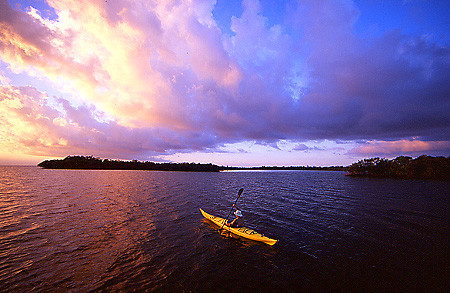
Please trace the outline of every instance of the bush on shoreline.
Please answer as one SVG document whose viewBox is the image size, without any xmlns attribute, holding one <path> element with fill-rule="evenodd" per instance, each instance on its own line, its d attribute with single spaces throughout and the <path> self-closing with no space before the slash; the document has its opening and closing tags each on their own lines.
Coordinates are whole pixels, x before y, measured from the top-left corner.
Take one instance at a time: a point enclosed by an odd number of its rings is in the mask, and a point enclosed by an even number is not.
<svg viewBox="0 0 450 293">
<path fill-rule="evenodd" d="M 397 178 L 410 179 L 429 179 L 450 181 L 450 157 L 433 157 L 424 155 L 414 159 L 411 157 L 401 156 L 391 160 L 383 158 L 373 158 L 361 160 L 349 166 L 347 176 L 364 177 Z"/>
</svg>

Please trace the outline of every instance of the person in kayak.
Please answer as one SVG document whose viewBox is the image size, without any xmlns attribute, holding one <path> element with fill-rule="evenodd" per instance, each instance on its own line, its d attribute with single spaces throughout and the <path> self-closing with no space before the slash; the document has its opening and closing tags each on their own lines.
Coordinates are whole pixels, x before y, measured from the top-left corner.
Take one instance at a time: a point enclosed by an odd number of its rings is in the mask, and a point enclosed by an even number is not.
<svg viewBox="0 0 450 293">
<path fill-rule="evenodd" d="M 243 227 L 244 221 L 242 212 L 237 208 L 235 204 L 233 204 L 233 206 L 236 210 L 234 213 L 236 217 L 235 219 L 234 219 L 230 222 L 225 223 L 225 225 L 229 227 L 236 228 Z"/>
</svg>

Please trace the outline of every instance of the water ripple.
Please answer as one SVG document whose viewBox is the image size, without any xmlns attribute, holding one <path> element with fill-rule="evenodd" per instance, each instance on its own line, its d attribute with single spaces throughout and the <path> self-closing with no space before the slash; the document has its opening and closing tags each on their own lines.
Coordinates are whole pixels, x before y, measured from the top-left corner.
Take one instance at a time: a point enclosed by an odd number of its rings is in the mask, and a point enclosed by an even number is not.
<svg viewBox="0 0 450 293">
<path fill-rule="evenodd" d="M 276 292 L 365 290 L 372 291 L 425 289 L 441 291 L 448 252 L 445 248 L 448 218 L 447 183 L 416 181 L 403 181 L 348 178 L 339 172 L 236 172 L 210 173 L 115 171 L 48 170 L 31 167 L 0 167 L 0 291 L 10 292 L 43 291 L 220 291 L 254 291 L 258 288 Z M 236 237 L 230 238 L 218 234 L 215 226 L 200 215 L 198 208 L 226 217 L 240 187 L 245 189 L 237 204 L 244 213 L 247 226 L 280 241 L 273 247 Z"/>
</svg>

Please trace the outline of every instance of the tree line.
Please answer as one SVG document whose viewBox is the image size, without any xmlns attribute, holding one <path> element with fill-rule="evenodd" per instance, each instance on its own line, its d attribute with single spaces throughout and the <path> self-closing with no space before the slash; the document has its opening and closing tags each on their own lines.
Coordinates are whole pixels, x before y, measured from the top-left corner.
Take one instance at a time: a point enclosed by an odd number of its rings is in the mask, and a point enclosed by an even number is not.
<svg viewBox="0 0 450 293">
<path fill-rule="evenodd" d="M 167 163 L 143 162 L 135 160 L 129 161 L 102 159 L 91 156 L 68 156 L 63 159 L 50 160 L 46 160 L 38 164 L 38 166 L 47 169 L 77 169 L 112 170 L 149 170 L 172 171 L 188 171 L 211 172 L 216 172 L 228 170 L 320 170 L 343 171 L 347 170 L 346 167 L 340 166 L 325 167 L 303 166 L 271 166 L 249 167 L 218 166 L 213 164 L 189 163 Z"/>
<path fill-rule="evenodd" d="M 38 166 L 47 169 L 83 169 L 106 170 L 144 170 L 167 171 L 183 171 L 206 172 L 219 172 L 219 166 L 211 164 L 189 163 L 167 163 L 143 162 L 135 160 L 129 161 L 102 159 L 91 156 L 68 156 L 61 160 L 46 160 L 38 164 Z"/>
<path fill-rule="evenodd" d="M 429 179 L 450 181 L 450 157 L 433 157 L 424 155 L 414 159 L 414 158 L 406 156 L 400 156 L 394 159 L 390 160 L 383 158 L 376 158 L 364 159 L 345 167 L 343 166 L 320 167 L 306 166 L 292 166 L 288 167 L 282 166 L 241 167 L 221 166 L 212 164 L 190 163 L 157 163 L 147 161 L 143 162 L 135 160 L 129 161 L 102 159 L 91 156 L 67 156 L 66 158 L 57 160 L 46 160 L 38 164 L 38 166 L 47 169 L 77 169 L 112 170 L 146 170 L 171 171 L 217 172 L 227 170 L 314 170 L 337 171 L 348 171 L 346 175 L 357 177 L 401 178 L 408 179 Z"/>
<path fill-rule="evenodd" d="M 450 157 L 435 157 L 423 155 L 414 159 L 414 158 L 406 156 L 400 156 L 394 159 L 390 160 L 383 158 L 376 158 L 364 159 L 352 164 L 348 168 L 347 176 L 373 177 L 388 178 L 417 179 L 429 179 L 450 181 Z"/>
</svg>

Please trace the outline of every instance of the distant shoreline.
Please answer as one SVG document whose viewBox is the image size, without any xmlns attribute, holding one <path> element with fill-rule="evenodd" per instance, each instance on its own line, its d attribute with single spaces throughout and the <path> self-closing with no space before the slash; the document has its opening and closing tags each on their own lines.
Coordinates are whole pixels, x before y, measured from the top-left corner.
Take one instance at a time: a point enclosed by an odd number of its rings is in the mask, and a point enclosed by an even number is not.
<svg viewBox="0 0 450 293">
<path fill-rule="evenodd" d="M 281 170 L 279 171 L 286 170 L 286 171 L 293 170 L 304 170 L 327 171 L 348 171 L 348 167 L 340 166 L 321 167 L 313 166 L 270 166 L 248 167 L 228 167 L 223 166 L 219 167 L 221 171 L 250 171 L 254 170 L 265 171 L 274 171 Z"/>
<path fill-rule="evenodd" d="M 315 170 L 338 171 L 347 171 L 347 167 L 339 166 L 326 167 L 304 166 L 293 166 L 285 167 L 271 166 L 249 167 L 218 166 L 213 164 L 189 163 L 167 163 L 143 162 L 135 160 L 129 161 L 102 159 L 91 156 L 67 156 L 65 159 L 47 160 L 41 162 L 36 166 L 46 169 L 71 169 L 94 170 L 144 170 L 167 171 L 182 171 L 205 172 L 235 171 L 260 170 Z"/>
<path fill-rule="evenodd" d="M 233 171 L 263 171 L 294 170 L 337 171 L 347 171 L 346 176 L 355 177 L 390 178 L 399 179 L 425 179 L 450 181 L 450 157 L 433 157 L 424 155 L 414 159 L 411 157 L 401 156 L 391 160 L 380 158 L 363 159 L 349 166 L 332 166 L 328 167 L 306 166 L 270 166 L 248 167 L 219 166 L 214 164 L 190 163 L 166 163 L 144 162 L 135 160 L 129 161 L 102 159 L 91 156 L 68 156 L 64 159 L 52 160 L 46 160 L 38 164 L 39 167 L 46 169 L 71 169 L 94 170 L 134 170 L 167 171 L 208 172 Z"/>
</svg>

